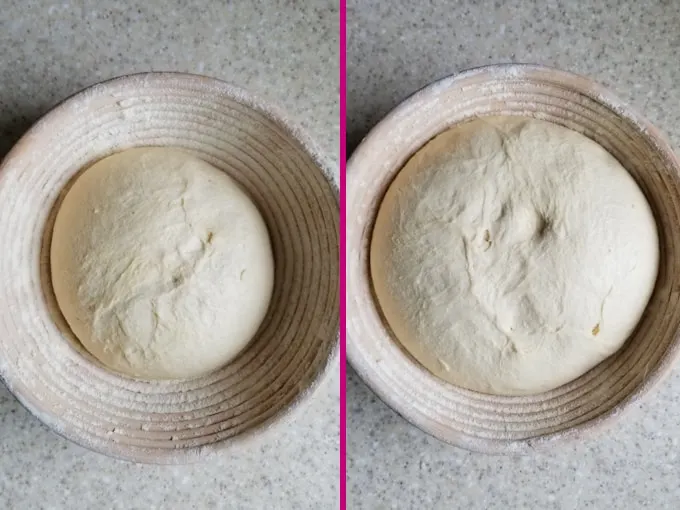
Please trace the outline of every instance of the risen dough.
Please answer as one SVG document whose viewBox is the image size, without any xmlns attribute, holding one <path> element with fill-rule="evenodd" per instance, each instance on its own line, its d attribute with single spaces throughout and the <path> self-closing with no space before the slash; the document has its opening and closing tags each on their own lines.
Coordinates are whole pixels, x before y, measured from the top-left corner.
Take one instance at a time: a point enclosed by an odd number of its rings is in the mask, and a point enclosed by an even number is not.
<svg viewBox="0 0 680 510">
<path fill-rule="evenodd" d="M 254 204 L 231 178 L 206 162 L 178 150 L 159 148 L 144 148 L 125 151 L 104 159 L 86 170 L 68 192 L 57 214 L 51 249 L 51 266 L 54 291 L 64 317 L 83 345 L 104 364 L 120 372 L 143 378 L 185 378 L 211 371 L 233 359 L 253 337 L 265 315 L 273 288 L 273 259 L 266 226 Z"/>
<path fill-rule="evenodd" d="M 619 349 L 636 326 L 654 287 L 658 263 L 658 237 L 650 206 L 630 175 L 607 151 L 581 134 L 548 122 L 511 117 L 477 119 L 451 129 L 433 139 L 411 158 L 390 186 L 378 212 L 371 245 L 370 264 L 375 291 L 386 320 L 404 347 L 431 372 L 451 383 L 480 392 L 505 395 L 530 394 L 552 389 L 576 378 Z"/>
</svg>

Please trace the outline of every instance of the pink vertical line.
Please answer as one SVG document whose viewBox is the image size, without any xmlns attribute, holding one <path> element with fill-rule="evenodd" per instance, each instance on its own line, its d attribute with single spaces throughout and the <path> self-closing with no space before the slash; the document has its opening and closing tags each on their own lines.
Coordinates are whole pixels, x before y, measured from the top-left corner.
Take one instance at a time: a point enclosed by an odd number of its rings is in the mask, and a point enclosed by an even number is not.
<svg viewBox="0 0 680 510">
<path fill-rule="evenodd" d="M 346 215 L 345 175 L 346 171 L 346 0 L 340 0 L 340 23 L 339 28 L 340 38 L 340 52 L 339 62 L 340 84 L 339 96 L 340 100 L 340 128 L 339 132 L 340 142 L 340 239 L 339 253 L 340 257 L 340 358 L 340 490 L 340 508 L 344 510 L 346 506 L 346 483 L 347 479 L 346 466 L 346 443 L 347 439 L 346 424 L 346 292 L 346 266 L 345 247 L 346 237 L 345 233 Z"/>
</svg>

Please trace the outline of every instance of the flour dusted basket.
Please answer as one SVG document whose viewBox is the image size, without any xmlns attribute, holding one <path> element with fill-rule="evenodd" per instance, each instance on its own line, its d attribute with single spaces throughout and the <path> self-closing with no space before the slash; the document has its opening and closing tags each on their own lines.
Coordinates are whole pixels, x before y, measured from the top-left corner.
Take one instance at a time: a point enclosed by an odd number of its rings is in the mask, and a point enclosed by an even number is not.
<svg viewBox="0 0 680 510">
<path fill-rule="evenodd" d="M 669 372 L 679 353 L 680 297 L 680 164 L 665 139 L 655 128 L 601 86 L 584 77 L 535 65 L 497 65 L 472 70 L 434 83 L 403 102 L 370 132 L 349 161 L 347 172 L 347 356 L 356 370 L 375 392 L 406 419 L 439 439 L 468 449 L 492 453 L 521 453 L 583 436 L 615 420 L 628 407 L 644 395 Z M 599 143 L 620 161 L 636 180 L 649 201 L 656 218 L 660 240 L 660 267 L 655 289 L 637 329 L 620 351 L 569 384 L 545 393 L 520 398 L 485 395 L 451 385 L 435 377 L 400 348 L 380 314 L 372 289 L 368 264 L 372 226 L 383 194 L 404 163 L 433 136 L 458 123 L 478 116 L 515 115 L 547 120 L 577 131 Z"/>
<path fill-rule="evenodd" d="M 309 396 L 337 360 L 339 270 L 338 265 L 338 202 L 328 169 L 303 133 L 291 126 L 277 110 L 218 80 L 192 75 L 169 73 L 151 73 L 124 77 L 96 85 L 65 101 L 39 121 L 14 147 L 0 168 L 0 376 L 24 405 L 57 432 L 82 445 L 113 456 L 143 462 L 172 463 L 188 462 L 233 443 L 245 440 L 287 416 Z M 268 226 L 276 263 L 275 284 L 271 306 L 258 335 L 236 360 L 209 375 L 182 381 L 141 381 L 110 372 L 84 350 L 63 320 L 51 289 L 49 258 L 52 224 L 60 199 L 78 171 L 117 151 L 140 146 L 171 146 L 187 150 L 230 174 L 247 191 L 258 206 Z"/>
</svg>

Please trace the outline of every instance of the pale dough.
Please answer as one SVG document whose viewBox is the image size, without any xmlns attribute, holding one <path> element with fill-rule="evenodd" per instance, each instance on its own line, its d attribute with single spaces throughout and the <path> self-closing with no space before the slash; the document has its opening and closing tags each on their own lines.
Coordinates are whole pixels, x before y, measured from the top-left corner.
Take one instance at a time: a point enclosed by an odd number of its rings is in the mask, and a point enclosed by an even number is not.
<svg viewBox="0 0 680 510">
<path fill-rule="evenodd" d="M 60 308 L 71 329 L 88 351 L 111 369 L 140 378 L 186 378 L 206 373 L 229 362 L 250 342 L 265 316 L 273 288 L 274 264 L 267 228 L 257 208 L 246 194 L 228 175 L 209 164 L 180 150 L 161 148 L 141 148 L 128 150 L 101 160 L 79 176 L 65 197 L 56 217 L 51 248 L 51 266 L 53 287 Z"/>
<path fill-rule="evenodd" d="M 659 256 L 657 230 L 649 204 L 629 173 L 601 146 L 577 132 L 547 122 L 513 117 L 498 117 L 472 120 L 437 136 L 412 157 L 390 185 L 377 216 L 371 244 L 370 266 L 376 296 L 384 315 L 395 336 L 418 361 L 437 376 L 456 385 L 488 394 L 521 395 L 546 391 L 573 380 L 618 350 L 639 322 L 655 284 Z"/>
</svg>

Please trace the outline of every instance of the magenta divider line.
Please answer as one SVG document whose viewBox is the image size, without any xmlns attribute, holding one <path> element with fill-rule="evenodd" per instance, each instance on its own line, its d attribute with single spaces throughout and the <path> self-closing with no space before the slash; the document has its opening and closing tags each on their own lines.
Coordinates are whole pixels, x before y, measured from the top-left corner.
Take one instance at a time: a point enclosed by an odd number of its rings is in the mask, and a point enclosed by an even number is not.
<svg viewBox="0 0 680 510">
<path fill-rule="evenodd" d="M 340 171 L 340 244 L 339 248 L 340 264 L 340 369 L 340 501 L 340 509 L 346 509 L 346 483 L 347 479 L 346 466 L 347 437 L 346 424 L 346 292 L 346 259 L 345 255 L 346 231 L 346 202 L 345 185 L 346 163 L 346 0 L 340 0 L 339 33 L 340 54 L 339 61 L 340 85 L 340 120 L 340 153 L 339 157 Z"/>
</svg>

